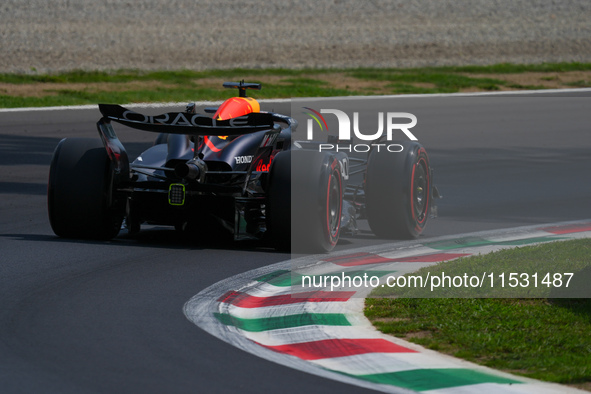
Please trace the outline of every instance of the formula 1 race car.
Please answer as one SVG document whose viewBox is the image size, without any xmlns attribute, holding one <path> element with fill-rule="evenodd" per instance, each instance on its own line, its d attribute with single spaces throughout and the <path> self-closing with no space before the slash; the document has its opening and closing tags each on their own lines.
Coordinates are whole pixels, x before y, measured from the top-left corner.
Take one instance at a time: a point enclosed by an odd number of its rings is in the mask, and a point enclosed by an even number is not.
<svg viewBox="0 0 591 394">
<path fill-rule="evenodd" d="M 366 217 L 373 232 L 380 237 L 406 239 L 415 237 L 423 231 L 431 210 L 434 190 L 428 156 L 424 148 L 415 141 L 400 142 L 404 152 L 396 153 L 370 151 L 365 158 L 354 158 L 342 152 L 318 151 L 316 142 L 291 140 L 298 124 L 292 117 L 260 110 L 259 102 L 245 94 L 248 89 L 261 89 L 261 84 L 225 82 L 223 87 L 239 89 L 239 96 L 228 99 L 217 108 L 205 108 L 206 115 L 196 113 L 196 104 L 189 104 L 185 111 L 152 116 L 140 114 L 117 105 L 98 104 L 103 117 L 97 123 L 100 139 L 67 138 L 60 141 L 52 157 L 48 189 L 48 209 L 51 226 L 56 235 L 67 238 L 110 239 L 118 235 L 122 226 L 132 233 L 138 232 L 142 223 L 173 226 L 179 231 L 208 233 L 215 230 L 230 234 L 235 240 L 251 238 L 266 240 L 277 249 L 288 250 L 293 247 L 303 251 L 324 252 L 332 250 L 342 231 L 355 231 L 357 218 Z M 137 129 L 158 133 L 155 144 L 130 163 L 127 153 L 112 127 L 112 121 Z M 355 184 L 352 180 L 355 174 L 361 174 L 361 180 Z"/>
</svg>

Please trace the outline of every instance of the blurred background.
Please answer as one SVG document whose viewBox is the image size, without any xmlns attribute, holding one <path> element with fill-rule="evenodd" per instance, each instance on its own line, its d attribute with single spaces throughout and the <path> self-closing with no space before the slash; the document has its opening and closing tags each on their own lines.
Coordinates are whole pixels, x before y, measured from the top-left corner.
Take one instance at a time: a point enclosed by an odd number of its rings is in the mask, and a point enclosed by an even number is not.
<svg viewBox="0 0 591 394">
<path fill-rule="evenodd" d="M 24 73 L 87 70 L 143 69 L 147 70 L 245 68 L 409 67 L 451 65 L 478 65 L 502 63 L 591 62 L 591 3 L 587 0 L 558 1 L 548 0 L 517 1 L 509 0 L 373 0 L 369 1 L 341 0 L 324 1 L 298 0 L 283 1 L 247 0 L 236 2 L 225 0 L 105 0 L 4 0 L 0 6 L 0 73 Z"/>
</svg>

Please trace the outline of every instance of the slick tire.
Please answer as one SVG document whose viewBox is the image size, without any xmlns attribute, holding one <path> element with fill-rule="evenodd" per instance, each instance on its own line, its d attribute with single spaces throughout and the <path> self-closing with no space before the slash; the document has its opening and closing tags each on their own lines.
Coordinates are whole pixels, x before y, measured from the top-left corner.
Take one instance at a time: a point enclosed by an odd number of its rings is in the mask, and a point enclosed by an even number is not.
<svg viewBox="0 0 591 394">
<path fill-rule="evenodd" d="M 296 150 L 279 154 L 275 157 L 271 170 L 269 182 L 269 229 L 271 233 L 280 234 L 283 248 L 289 242 L 292 253 L 323 253 L 331 251 L 337 243 L 340 235 L 344 188 L 340 165 L 337 159 L 329 153 L 303 150 Z M 285 181 L 290 178 L 290 182 Z"/>
<path fill-rule="evenodd" d="M 277 154 L 274 158 L 269 172 L 267 192 L 266 215 L 268 237 L 274 248 L 280 251 L 289 252 L 291 249 L 291 151 L 284 151 Z"/>
<path fill-rule="evenodd" d="M 429 161 L 426 151 L 419 143 L 412 141 L 399 142 L 404 147 L 401 152 L 374 151 L 369 155 L 365 181 L 366 208 L 368 223 L 374 234 L 381 238 L 392 239 L 412 239 L 421 234 L 425 227 L 428 219 L 432 195 L 432 185 Z"/>
<path fill-rule="evenodd" d="M 56 235 L 66 238 L 72 238 L 106 240 L 115 237 L 119 233 L 124 215 L 124 207 L 113 207 L 113 172 L 105 148 L 99 139 L 68 138 L 61 141 L 55 149 L 51 163 L 48 186 L 48 210 L 51 227 Z"/>
</svg>

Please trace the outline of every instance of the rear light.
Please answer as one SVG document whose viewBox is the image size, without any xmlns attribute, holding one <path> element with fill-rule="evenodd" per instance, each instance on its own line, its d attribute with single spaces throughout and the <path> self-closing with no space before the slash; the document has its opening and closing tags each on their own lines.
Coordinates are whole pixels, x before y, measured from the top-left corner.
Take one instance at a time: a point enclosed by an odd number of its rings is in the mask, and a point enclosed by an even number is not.
<svg viewBox="0 0 591 394">
<path fill-rule="evenodd" d="M 169 204 L 175 206 L 180 206 L 184 205 L 185 201 L 185 185 L 181 184 L 171 184 L 169 187 L 168 198 Z"/>
</svg>

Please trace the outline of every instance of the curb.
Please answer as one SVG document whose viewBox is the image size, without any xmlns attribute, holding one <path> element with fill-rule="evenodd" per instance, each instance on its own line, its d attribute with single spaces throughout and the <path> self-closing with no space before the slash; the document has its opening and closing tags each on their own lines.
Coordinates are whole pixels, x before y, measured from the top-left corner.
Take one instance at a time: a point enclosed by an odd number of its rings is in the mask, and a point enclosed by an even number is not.
<svg viewBox="0 0 591 394">
<path fill-rule="evenodd" d="M 562 240 L 591 237 L 591 221 L 587 220 L 482 232 L 374 246 L 327 255 L 316 255 L 282 262 L 241 274 L 219 282 L 197 294 L 184 305 L 184 313 L 189 320 L 209 333 L 239 348 L 269 360 L 313 374 L 384 392 L 397 393 L 421 392 L 436 393 L 564 393 L 581 391 L 565 386 L 515 376 L 451 357 L 378 332 L 363 315 L 364 298 L 371 289 L 362 288 L 357 291 L 330 291 L 326 288 L 305 292 L 295 289 L 299 277 L 291 274 L 303 267 L 321 275 L 337 272 L 352 274 L 372 273 L 377 276 L 394 272 L 398 275 L 415 271 L 420 268 L 465 256 L 488 253 L 498 250 Z"/>
</svg>

